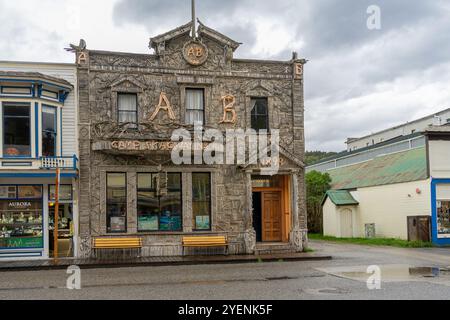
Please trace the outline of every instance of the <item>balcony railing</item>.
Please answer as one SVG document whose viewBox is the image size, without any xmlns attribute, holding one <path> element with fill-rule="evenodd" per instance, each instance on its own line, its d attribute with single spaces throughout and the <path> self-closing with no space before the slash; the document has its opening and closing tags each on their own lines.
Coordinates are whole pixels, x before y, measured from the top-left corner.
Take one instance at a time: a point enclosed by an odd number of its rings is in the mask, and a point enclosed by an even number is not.
<svg viewBox="0 0 450 320">
<path fill-rule="evenodd" d="M 39 160 L 41 160 L 41 168 L 44 169 L 57 169 L 76 170 L 77 168 L 77 162 L 78 160 L 76 156 L 71 156 L 73 157 L 43 157 Z"/>
</svg>

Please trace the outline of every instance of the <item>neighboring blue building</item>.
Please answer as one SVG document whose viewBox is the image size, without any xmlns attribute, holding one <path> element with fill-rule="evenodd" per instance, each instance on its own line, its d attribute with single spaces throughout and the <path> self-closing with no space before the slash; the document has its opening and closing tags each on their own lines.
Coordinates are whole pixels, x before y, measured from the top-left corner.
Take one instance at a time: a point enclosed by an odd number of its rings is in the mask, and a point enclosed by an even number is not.
<svg viewBox="0 0 450 320">
<path fill-rule="evenodd" d="M 76 199 L 78 190 L 77 149 L 77 116 L 76 69 L 74 65 L 67 64 L 9 62 L 0 62 L 0 114 L 2 118 L 0 124 L 0 260 L 9 259 L 51 258 L 53 243 L 53 226 L 56 170 L 58 166 L 61 170 L 60 205 L 59 242 L 61 257 L 72 256 L 76 253 L 78 206 Z"/>
</svg>

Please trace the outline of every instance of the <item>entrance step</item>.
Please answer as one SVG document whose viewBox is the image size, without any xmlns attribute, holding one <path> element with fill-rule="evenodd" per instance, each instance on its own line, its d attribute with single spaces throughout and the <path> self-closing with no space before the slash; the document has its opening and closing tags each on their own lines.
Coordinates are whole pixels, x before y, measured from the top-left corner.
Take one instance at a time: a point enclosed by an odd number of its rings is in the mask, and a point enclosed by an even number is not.
<svg viewBox="0 0 450 320">
<path fill-rule="evenodd" d="M 258 243 L 256 246 L 255 251 L 255 255 L 265 255 L 282 254 L 297 253 L 296 248 L 294 248 L 291 244 L 285 243 Z"/>
</svg>

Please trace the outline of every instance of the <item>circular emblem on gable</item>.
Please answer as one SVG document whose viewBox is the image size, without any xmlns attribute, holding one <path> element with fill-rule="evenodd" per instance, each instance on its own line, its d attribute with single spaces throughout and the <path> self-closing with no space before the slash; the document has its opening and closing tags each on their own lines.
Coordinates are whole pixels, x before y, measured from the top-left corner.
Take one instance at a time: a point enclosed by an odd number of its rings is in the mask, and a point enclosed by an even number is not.
<svg viewBox="0 0 450 320">
<path fill-rule="evenodd" d="M 186 43 L 183 48 L 183 55 L 186 61 L 190 64 L 196 66 L 203 65 L 201 64 L 205 63 L 208 57 L 208 49 L 205 45 L 198 41 L 193 40 Z"/>
</svg>

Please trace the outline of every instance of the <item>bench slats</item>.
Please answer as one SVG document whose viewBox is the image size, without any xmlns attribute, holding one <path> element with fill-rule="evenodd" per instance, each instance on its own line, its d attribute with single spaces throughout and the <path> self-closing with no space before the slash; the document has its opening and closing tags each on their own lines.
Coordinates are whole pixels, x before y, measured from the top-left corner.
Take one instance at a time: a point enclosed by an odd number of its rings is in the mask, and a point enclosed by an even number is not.
<svg viewBox="0 0 450 320">
<path fill-rule="evenodd" d="M 210 237 L 206 236 L 202 237 L 199 236 L 195 237 L 184 237 L 183 240 L 183 246 L 186 247 L 215 247 L 226 246 L 228 245 L 227 238 L 224 236 L 212 236 Z"/>
<path fill-rule="evenodd" d="M 93 241 L 93 245 L 94 249 L 127 249 L 142 248 L 142 239 L 140 238 L 95 238 Z"/>
</svg>

